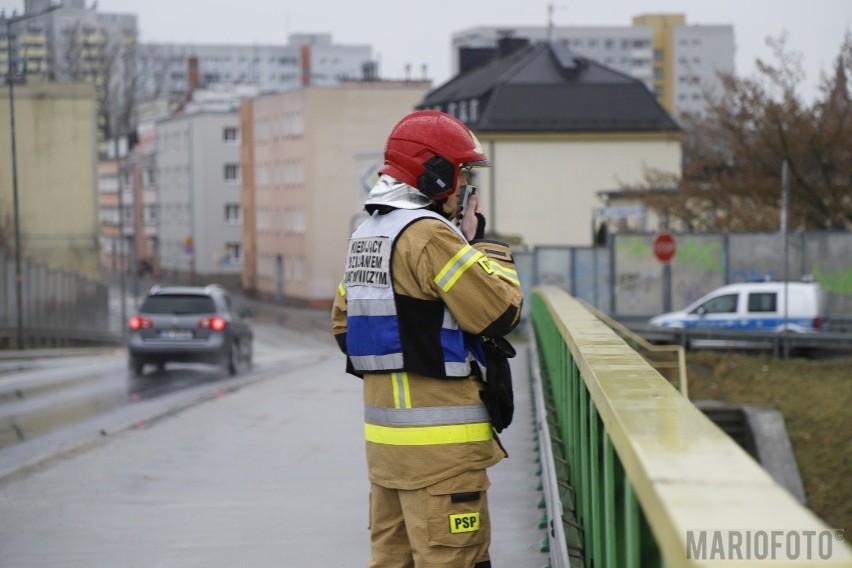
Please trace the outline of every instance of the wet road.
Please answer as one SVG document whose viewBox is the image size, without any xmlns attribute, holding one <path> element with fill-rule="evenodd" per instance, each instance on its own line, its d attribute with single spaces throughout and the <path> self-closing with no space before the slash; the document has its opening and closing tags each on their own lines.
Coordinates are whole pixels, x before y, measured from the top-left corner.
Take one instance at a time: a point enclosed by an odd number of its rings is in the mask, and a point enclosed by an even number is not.
<svg viewBox="0 0 852 568">
<path fill-rule="evenodd" d="M 290 329 L 260 320 L 254 324 L 258 339 L 255 368 L 231 380 L 215 368 L 167 370 L 167 376 L 188 381 L 186 387 L 125 403 L 95 418 L 0 450 L 0 467 L 38 453 L 35 449 L 86 428 L 89 442 L 50 460 L 41 459 L 18 473 L 0 476 L 0 567 L 29 568 L 180 568 L 205 567 L 298 568 L 365 566 L 369 554 L 367 520 L 368 488 L 363 451 L 361 382 L 343 373 L 343 359 L 329 335 L 314 336 L 308 329 Z M 512 457 L 490 469 L 494 567 L 538 567 L 548 559 L 537 549 L 544 534 L 537 526 L 540 515 L 529 400 L 523 356 L 512 360 L 518 380 L 515 423 L 500 437 Z M 102 373 L 129 386 L 122 353 L 78 362 L 94 374 Z"/>
<path fill-rule="evenodd" d="M 19 443 L 34 440 L 51 433 L 118 410 L 125 406 L 148 400 L 166 397 L 184 391 L 203 389 L 229 389 L 246 383 L 246 379 L 259 378 L 282 361 L 282 354 L 276 347 L 284 337 L 298 333 L 316 334 L 315 326 L 308 322 L 294 328 L 291 320 L 265 315 L 252 322 L 255 333 L 255 368 L 242 364 L 238 378 L 232 378 L 220 367 L 212 365 L 174 363 L 161 370 L 148 369 L 144 377 L 133 377 L 127 368 L 125 349 L 86 350 L 82 356 L 21 359 L 0 362 L 0 450 Z"/>
</svg>

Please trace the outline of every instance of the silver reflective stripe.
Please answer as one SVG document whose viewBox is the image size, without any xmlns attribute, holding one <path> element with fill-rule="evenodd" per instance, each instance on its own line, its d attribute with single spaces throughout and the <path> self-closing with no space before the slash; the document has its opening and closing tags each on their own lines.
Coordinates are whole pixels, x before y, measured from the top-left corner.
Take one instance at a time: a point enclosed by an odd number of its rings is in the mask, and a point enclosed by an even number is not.
<svg viewBox="0 0 852 568">
<path fill-rule="evenodd" d="M 429 407 L 404 409 L 365 407 L 365 421 L 372 424 L 390 426 L 420 426 L 478 423 L 490 421 L 490 417 L 484 405 L 471 405 L 469 406 L 445 407 Z"/>
<path fill-rule="evenodd" d="M 355 368 L 360 371 L 383 370 L 387 369 L 402 368 L 403 364 L 403 357 L 401 353 L 391 353 L 393 354 L 381 355 L 353 356 L 350 357 Z"/>
<path fill-rule="evenodd" d="M 408 378 L 407 373 L 395 373 L 397 372 L 391 374 L 394 391 L 395 408 L 401 408 L 405 409 L 410 407 L 410 398 L 408 390 Z"/>
<path fill-rule="evenodd" d="M 442 324 L 442 329 L 455 330 L 459 328 L 458 322 L 457 321 L 449 310 L 450 309 L 444 308 L 444 314 Z"/>
<path fill-rule="evenodd" d="M 396 314 L 395 300 L 391 299 L 360 299 L 358 300 L 350 300 L 347 305 L 347 311 L 349 316 L 387 316 Z"/>
<path fill-rule="evenodd" d="M 450 284 L 454 279 L 459 271 L 466 269 L 466 265 L 474 256 L 482 256 L 481 252 L 474 248 L 468 246 L 468 250 L 457 259 L 453 263 L 450 267 L 443 269 L 446 270 L 440 280 L 436 280 L 436 284 L 441 288 L 447 290 L 450 286 Z"/>
<path fill-rule="evenodd" d="M 445 362 L 445 372 L 447 376 L 458 377 L 466 377 L 470 375 L 470 363 L 466 361 L 462 362 Z"/>
</svg>

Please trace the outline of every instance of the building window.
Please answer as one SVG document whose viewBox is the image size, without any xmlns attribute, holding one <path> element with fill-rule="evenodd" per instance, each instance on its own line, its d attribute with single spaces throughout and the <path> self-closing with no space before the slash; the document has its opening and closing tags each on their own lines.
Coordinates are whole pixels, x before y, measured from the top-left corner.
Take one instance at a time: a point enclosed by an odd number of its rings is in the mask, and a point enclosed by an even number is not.
<svg viewBox="0 0 852 568">
<path fill-rule="evenodd" d="M 242 247 L 240 243 L 226 243 L 224 249 L 225 254 L 223 258 L 223 264 L 242 264 Z"/>
<path fill-rule="evenodd" d="M 470 123 L 476 123 L 478 120 L 478 99 L 473 99 L 469 101 L 469 115 Z"/>
<path fill-rule="evenodd" d="M 459 114 L 458 118 L 463 122 L 468 122 L 468 105 L 467 101 L 463 101 L 459 103 Z"/>
<path fill-rule="evenodd" d="M 223 130 L 223 140 L 227 143 L 239 143 L 239 132 L 237 127 L 225 127 Z"/>
<path fill-rule="evenodd" d="M 286 162 L 283 168 L 283 179 L 284 185 L 291 186 L 305 184 L 305 176 L 304 163 L 297 161 Z"/>
<path fill-rule="evenodd" d="M 306 222 L 304 209 L 298 208 L 286 209 L 284 214 L 285 232 L 291 234 L 304 234 L 306 230 Z"/>
<path fill-rule="evenodd" d="M 224 218 L 226 223 L 230 225 L 237 225 L 241 223 L 241 205 L 233 203 L 229 203 L 224 205 Z"/>
<path fill-rule="evenodd" d="M 224 169 L 224 178 L 227 183 L 231 184 L 235 184 L 240 182 L 240 166 L 237 164 L 225 164 Z"/>
</svg>

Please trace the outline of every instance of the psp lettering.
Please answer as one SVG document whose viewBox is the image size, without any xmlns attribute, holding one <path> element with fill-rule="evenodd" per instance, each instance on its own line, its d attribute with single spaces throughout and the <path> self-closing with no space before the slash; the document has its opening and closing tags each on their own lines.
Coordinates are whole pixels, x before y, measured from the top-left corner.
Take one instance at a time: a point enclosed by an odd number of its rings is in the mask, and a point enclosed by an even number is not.
<svg viewBox="0 0 852 568">
<path fill-rule="evenodd" d="M 379 237 L 375 238 L 354 239 L 350 242 L 346 265 L 344 283 L 348 285 L 357 285 L 379 287 L 388 287 L 390 283 L 390 274 L 389 269 L 391 245 L 388 238 Z"/>
<path fill-rule="evenodd" d="M 450 527 L 450 532 L 456 534 L 454 533 L 474 532 L 479 530 L 480 524 L 480 512 L 471 512 L 473 513 L 455 514 L 449 515 Z"/>
</svg>

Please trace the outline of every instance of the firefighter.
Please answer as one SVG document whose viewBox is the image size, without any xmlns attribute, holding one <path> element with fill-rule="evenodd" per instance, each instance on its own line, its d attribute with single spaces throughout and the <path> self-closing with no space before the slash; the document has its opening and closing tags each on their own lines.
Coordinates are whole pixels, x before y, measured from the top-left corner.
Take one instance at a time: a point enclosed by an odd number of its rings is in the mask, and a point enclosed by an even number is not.
<svg viewBox="0 0 852 568">
<path fill-rule="evenodd" d="M 459 210 L 459 190 L 467 185 L 469 169 L 490 165 L 477 139 L 464 123 L 450 115 L 431 109 L 403 116 L 387 138 L 380 176 L 364 205 L 370 217 L 355 230 L 349 242 L 344 276 L 332 307 L 332 331 L 347 360 L 347 371 L 363 379 L 366 451 L 370 486 L 371 568 L 489 567 L 490 528 L 487 501 L 488 478 L 485 470 L 507 456 L 497 438 L 485 400 L 483 337 L 503 338 L 519 323 L 523 296 L 508 244 L 483 239 L 485 219 L 477 210 L 479 198 L 473 194 L 463 215 Z"/>
</svg>

